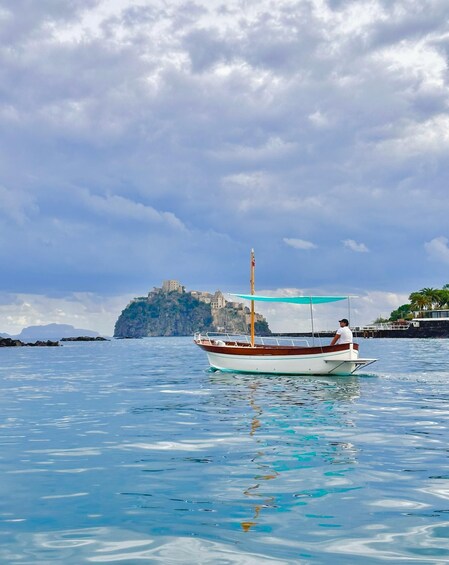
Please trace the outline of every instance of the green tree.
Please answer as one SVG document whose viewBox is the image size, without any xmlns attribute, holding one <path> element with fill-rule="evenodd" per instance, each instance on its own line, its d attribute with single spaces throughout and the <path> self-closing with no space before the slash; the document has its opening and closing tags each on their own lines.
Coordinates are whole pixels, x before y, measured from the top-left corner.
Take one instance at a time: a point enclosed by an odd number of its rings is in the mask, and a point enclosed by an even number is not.
<svg viewBox="0 0 449 565">
<path fill-rule="evenodd" d="M 402 319 L 407 319 L 411 317 L 412 317 L 411 306 L 410 304 L 406 304 L 402 305 L 397 309 L 390 313 L 390 321 L 396 321 Z"/>
<path fill-rule="evenodd" d="M 401 319 L 412 319 L 414 311 L 420 311 L 438 308 L 449 308 L 449 282 L 440 289 L 430 287 L 426 287 L 418 291 L 412 292 L 409 296 L 410 303 L 402 305 L 397 309 L 391 312 L 390 317 L 391 322 Z"/>
<path fill-rule="evenodd" d="M 420 310 L 425 309 L 425 308 L 428 303 L 428 299 L 421 293 L 423 292 L 412 292 L 409 297 L 409 298 L 411 305 L 411 309 L 416 310 Z"/>
<path fill-rule="evenodd" d="M 381 316 L 380 316 L 374 320 L 373 323 L 374 324 L 384 324 L 389 322 L 389 319 Z"/>
<path fill-rule="evenodd" d="M 447 288 L 447 289 L 443 287 L 443 289 L 436 291 L 438 292 L 437 307 L 440 308 L 445 308 L 449 306 L 449 288 Z"/>
<path fill-rule="evenodd" d="M 438 295 L 439 291 L 438 289 L 426 287 L 426 288 L 421 289 L 420 293 L 425 297 L 426 301 L 426 305 L 427 309 L 433 309 L 436 304 L 438 304 Z"/>
</svg>

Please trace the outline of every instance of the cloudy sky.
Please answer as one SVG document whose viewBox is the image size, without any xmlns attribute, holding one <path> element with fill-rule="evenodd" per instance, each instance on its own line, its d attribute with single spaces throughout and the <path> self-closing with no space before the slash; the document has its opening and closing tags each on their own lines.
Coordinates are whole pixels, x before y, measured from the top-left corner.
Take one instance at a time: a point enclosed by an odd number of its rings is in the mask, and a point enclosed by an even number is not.
<svg viewBox="0 0 449 565">
<path fill-rule="evenodd" d="M 111 334 L 116 317 L 132 296 L 143 295 L 169 277 L 179 280 L 189 289 L 248 292 L 249 249 L 256 248 L 257 291 L 358 294 L 355 323 L 367 323 L 402 304 L 412 290 L 449 283 L 449 92 L 448 88 L 449 8 L 447 0 L 53 0 L 0 0 L 0 331 L 16 333 L 26 325 L 60 322 Z M 273 329 L 294 329 L 282 315 L 270 311 Z"/>
</svg>

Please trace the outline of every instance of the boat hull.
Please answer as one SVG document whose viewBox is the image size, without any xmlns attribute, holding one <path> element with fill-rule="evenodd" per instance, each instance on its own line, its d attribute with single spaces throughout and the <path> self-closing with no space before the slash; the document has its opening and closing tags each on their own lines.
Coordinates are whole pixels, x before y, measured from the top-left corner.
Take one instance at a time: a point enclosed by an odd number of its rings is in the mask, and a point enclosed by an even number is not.
<svg viewBox="0 0 449 565">
<path fill-rule="evenodd" d="M 211 368 L 220 371 L 240 373 L 292 375 L 331 375 L 342 376 L 351 374 L 360 367 L 374 361 L 369 359 L 358 359 L 358 344 L 348 344 L 332 346 L 314 347 L 251 346 L 247 344 L 227 344 L 223 342 L 219 345 L 205 341 L 197 340 L 195 342 L 206 352 Z"/>
</svg>

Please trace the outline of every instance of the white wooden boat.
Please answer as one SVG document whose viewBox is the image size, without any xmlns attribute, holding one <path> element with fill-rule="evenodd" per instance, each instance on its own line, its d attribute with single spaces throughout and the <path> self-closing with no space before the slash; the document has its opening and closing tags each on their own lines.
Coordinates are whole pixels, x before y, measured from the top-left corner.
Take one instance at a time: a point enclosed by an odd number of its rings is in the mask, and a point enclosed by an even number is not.
<svg viewBox="0 0 449 565">
<path fill-rule="evenodd" d="M 372 363 L 376 360 L 359 358 L 359 344 L 346 344 L 330 346 L 311 346 L 307 344 L 300 345 L 294 342 L 290 345 L 286 343 L 267 343 L 267 338 L 262 338 L 262 342 L 257 342 L 252 346 L 247 336 L 227 336 L 222 334 L 206 335 L 196 334 L 194 338 L 195 343 L 206 352 L 211 369 L 228 372 L 297 375 L 350 375 L 360 368 Z"/>
<path fill-rule="evenodd" d="M 251 295 L 235 295 L 251 301 L 251 336 L 232 336 L 224 334 L 195 334 L 194 339 L 195 344 L 205 351 L 212 369 L 228 372 L 264 374 L 305 375 L 350 375 L 360 368 L 364 367 L 376 361 L 376 359 L 359 358 L 359 345 L 354 343 L 327 345 L 310 345 L 305 340 L 283 339 L 256 337 L 254 333 L 254 301 L 277 302 L 285 302 L 295 304 L 309 304 L 312 318 L 312 334 L 313 332 L 313 305 L 329 303 L 350 298 L 346 296 L 314 296 L 276 297 L 258 296 L 254 294 L 254 251 L 251 255 Z"/>
</svg>

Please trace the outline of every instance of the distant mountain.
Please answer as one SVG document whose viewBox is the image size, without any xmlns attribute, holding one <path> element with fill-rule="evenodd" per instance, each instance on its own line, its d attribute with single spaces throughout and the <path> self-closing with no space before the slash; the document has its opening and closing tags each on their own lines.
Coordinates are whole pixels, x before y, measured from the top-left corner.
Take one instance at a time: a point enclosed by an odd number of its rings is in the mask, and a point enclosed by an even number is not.
<svg viewBox="0 0 449 565">
<path fill-rule="evenodd" d="M 85 329 L 78 329 L 71 325 L 52 323 L 53 324 L 44 325 L 30 326 L 23 329 L 20 334 L 13 336 L 4 333 L 0 334 L 1 337 L 17 339 L 26 342 L 30 342 L 38 340 L 47 340 L 58 341 L 63 338 L 84 336 L 91 337 L 98 337 L 100 333 Z"/>
</svg>

